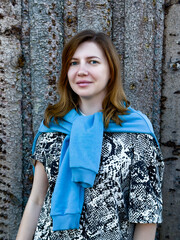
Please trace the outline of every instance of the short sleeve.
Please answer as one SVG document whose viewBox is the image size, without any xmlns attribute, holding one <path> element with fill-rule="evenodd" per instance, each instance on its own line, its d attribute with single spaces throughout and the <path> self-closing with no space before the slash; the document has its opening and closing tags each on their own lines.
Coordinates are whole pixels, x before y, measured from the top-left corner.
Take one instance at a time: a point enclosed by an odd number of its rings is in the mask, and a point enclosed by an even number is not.
<svg viewBox="0 0 180 240">
<path fill-rule="evenodd" d="M 30 158 L 33 165 L 35 166 L 36 162 L 37 161 L 41 162 L 45 167 L 45 150 L 46 140 L 43 133 L 38 137 L 36 144 L 34 153 L 33 156 L 32 154 Z"/>
<path fill-rule="evenodd" d="M 130 182 L 129 205 L 128 212 L 129 218 L 129 222 L 134 223 L 162 223 L 162 184 L 164 168 L 163 158 L 160 150 L 156 142 L 152 136 L 148 134 L 139 134 L 133 139 L 134 151 L 134 155 L 130 169 Z"/>
</svg>

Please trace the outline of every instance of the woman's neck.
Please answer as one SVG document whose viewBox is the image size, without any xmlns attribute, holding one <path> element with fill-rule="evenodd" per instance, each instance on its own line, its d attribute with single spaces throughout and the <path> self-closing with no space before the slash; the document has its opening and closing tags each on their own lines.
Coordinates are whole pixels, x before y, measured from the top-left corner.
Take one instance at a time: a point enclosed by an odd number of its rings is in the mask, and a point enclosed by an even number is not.
<svg viewBox="0 0 180 240">
<path fill-rule="evenodd" d="M 91 101 L 81 100 L 79 104 L 80 111 L 85 115 L 91 115 L 102 110 L 102 103 L 100 102 L 95 101 Z"/>
</svg>

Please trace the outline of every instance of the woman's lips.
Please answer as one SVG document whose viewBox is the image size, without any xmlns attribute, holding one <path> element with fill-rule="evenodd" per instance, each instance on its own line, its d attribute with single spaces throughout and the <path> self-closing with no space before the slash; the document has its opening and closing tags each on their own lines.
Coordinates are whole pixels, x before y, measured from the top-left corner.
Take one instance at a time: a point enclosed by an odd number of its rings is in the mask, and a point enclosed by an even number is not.
<svg viewBox="0 0 180 240">
<path fill-rule="evenodd" d="M 78 86 L 83 87 L 89 86 L 92 82 L 88 81 L 78 81 L 77 84 Z"/>
</svg>

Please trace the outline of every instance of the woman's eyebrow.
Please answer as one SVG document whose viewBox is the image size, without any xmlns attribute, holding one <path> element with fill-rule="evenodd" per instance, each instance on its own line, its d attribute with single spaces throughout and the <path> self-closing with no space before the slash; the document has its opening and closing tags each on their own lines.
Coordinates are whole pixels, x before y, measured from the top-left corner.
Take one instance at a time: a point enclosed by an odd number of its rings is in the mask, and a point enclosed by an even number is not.
<svg viewBox="0 0 180 240">
<path fill-rule="evenodd" d="M 96 58 L 101 59 L 97 56 L 90 56 L 86 57 L 87 59 Z M 78 60 L 80 58 L 72 57 L 71 61 L 72 60 Z"/>
<path fill-rule="evenodd" d="M 97 56 L 90 56 L 86 58 L 88 58 L 88 59 L 92 58 L 96 58 L 101 59 Z"/>
</svg>

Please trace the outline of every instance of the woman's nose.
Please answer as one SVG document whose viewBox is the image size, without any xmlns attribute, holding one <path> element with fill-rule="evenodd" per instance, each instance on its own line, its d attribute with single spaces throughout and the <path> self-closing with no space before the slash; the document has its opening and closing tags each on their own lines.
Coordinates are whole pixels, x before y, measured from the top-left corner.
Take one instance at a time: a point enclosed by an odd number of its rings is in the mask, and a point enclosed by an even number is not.
<svg viewBox="0 0 180 240">
<path fill-rule="evenodd" d="M 77 72 L 78 76 L 83 76 L 88 75 L 88 72 L 86 68 L 85 64 L 81 64 L 79 65 L 78 74 Z"/>
</svg>

